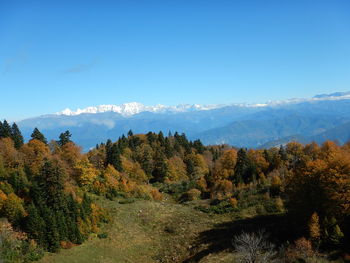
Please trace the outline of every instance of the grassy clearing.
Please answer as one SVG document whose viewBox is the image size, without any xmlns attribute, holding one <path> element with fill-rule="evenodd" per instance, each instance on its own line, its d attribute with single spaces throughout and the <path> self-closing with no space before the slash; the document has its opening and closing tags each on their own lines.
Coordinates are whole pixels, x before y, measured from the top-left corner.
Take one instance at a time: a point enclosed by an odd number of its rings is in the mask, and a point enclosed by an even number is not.
<svg viewBox="0 0 350 263">
<path fill-rule="evenodd" d="M 110 201 L 103 199 L 98 199 L 98 203 L 109 210 L 114 222 L 101 228 L 101 233 L 107 233 L 108 237 L 100 239 L 95 235 L 91 235 L 90 239 L 83 244 L 72 248 L 68 250 L 62 250 L 56 254 L 47 253 L 40 263 L 64 263 L 103 262 L 107 263 L 112 262 L 181 262 L 185 260 L 194 249 L 192 246 L 195 242 L 199 233 L 211 229 L 216 224 L 232 221 L 231 215 L 210 215 L 194 209 L 192 205 L 182 205 L 169 202 L 160 202 L 141 200 L 137 200 L 134 202 L 126 202 Z M 224 261 L 217 261 L 214 256 L 212 261 L 209 256 L 204 262 L 226 262 Z"/>
<path fill-rule="evenodd" d="M 288 228 L 284 228 L 284 213 L 262 214 L 253 206 L 247 206 L 241 210 L 229 213 L 221 213 L 221 209 L 227 209 L 225 204 L 209 205 L 209 200 L 199 200 L 182 204 L 178 204 L 170 200 L 163 202 L 127 199 L 121 199 L 114 201 L 96 197 L 95 201 L 108 210 L 114 221 L 100 228 L 100 233 L 92 235 L 85 243 L 67 250 L 62 250 L 55 254 L 47 253 L 40 263 L 116 263 L 122 262 L 131 263 L 164 263 L 177 262 L 190 263 L 194 262 L 207 263 L 230 263 L 235 262 L 231 241 L 232 237 L 238 234 L 243 230 L 250 230 L 264 228 L 275 238 L 274 243 L 285 242 L 280 237 L 289 236 Z M 341 261 L 328 261 L 323 262 L 343 262 Z"/>
</svg>

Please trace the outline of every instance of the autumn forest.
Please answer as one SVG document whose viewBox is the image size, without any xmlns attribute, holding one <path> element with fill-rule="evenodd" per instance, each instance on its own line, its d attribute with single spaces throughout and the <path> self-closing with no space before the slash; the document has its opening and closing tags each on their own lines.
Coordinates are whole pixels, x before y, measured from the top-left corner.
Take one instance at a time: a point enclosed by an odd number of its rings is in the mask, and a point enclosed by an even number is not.
<svg viewBox="0 0 350 263">
<path fill-rule="evenodd" d="M 38 129 L 34 129 L 29 141 L 25 142 L 19 129 L 15 123 L 11 124 L 4 120 L 0 125 L 0 247 L 1 262 L 28 262 L 40 260 L 47 253 L 59 253 L 63 250 L 72 250 L 88 241 L 91 234 L 103 239 L 107 234 L 101 230 L 116 220 L 101 200 L 126 203 L 140 200 L 192 207 L 197 213 L 214 217 L 222 215 L 232 216 L 232 222 L 239 222 L 231 229 L 217 238 L 234 257 L 237 262 L 345 262 L 349 260 L 350 238 L 350 142 L 341 146 L 329 140 L 321 145 L 314 143 L 305 145 L 295 142 L 267 149 L 255 149 L 237 148 L 226 145 L 203 145 L 200 140 L 189 141 L 185 134 L 173 133 L 166 134 L 150 132 L 146 134 L 134 134 L 131 130 L 116 141 L 108 140 L 85 152 L 73 142 L 69 131 L 62 132 L 56 140 L 48 141 Z M 175 260 L 158 259 L 153 262 L 198 262 L 201 250 L 194 245 Z M 254 254 L 250 249 L 255 241 Z M 168 228 L 166 232 L 177 231 Z M 218 250 L 212 249 L 211 254 Z"/>
</svg>

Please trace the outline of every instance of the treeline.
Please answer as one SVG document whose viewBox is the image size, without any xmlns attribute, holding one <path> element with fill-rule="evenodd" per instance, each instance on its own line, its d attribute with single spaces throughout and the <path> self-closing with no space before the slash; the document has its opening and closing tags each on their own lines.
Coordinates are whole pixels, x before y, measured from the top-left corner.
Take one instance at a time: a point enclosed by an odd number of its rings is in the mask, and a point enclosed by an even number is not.
<svg viewBox="0 0 350 263">
<path fill-rule="evenodd" d="M 304 236 L 317 247 L 340 247 L 349 242 L 350 224 L 350 143 L 340 146 L 332 142 L 326 142 L 320 146 L 314 143 L 306 145 L 293 142 L 283 147 L 258 150 L 254 149 L 239 149 L 225 145 L 204 146 L 200 140 L 191 141 L 187 139 L 185 134 L 173 133 L 166 136 L 162 133 L 133 134 L 131 130 L 115 142 L 109 141 L 97 145 L 87 153 L 81 153 L 81 149 L 70 140 L 71 134 L 67 131 L 61 134 L 57 141 L 48 142 L 38 129 L 33 130 L 32 139 L 23 145 L 23 138 L 14 123 L 11 127 L 5 120 L 0 126 L 0 213 L 16 228 L 27 233 L 29 239 L 33 239 L 43 248 L 54 251 L 68 243 L 77 244 L 82 243 L 89 233 L 97 230 L 97 223 L 106 218 L 102 210 L 93 204 L 86 193 L 98 194 L 112 200 L 118 196 L 159 200 L 169 195 L 180 203 L 197 199 L 212 200 L 214 212 L 236 211 L 249 205 L 248 199 L 271 204 L 276 207 L 265 209 L 277 213 L 288 212 L 290 227 L 300 237 Z M 263 206 L 256 210 L 265 210 Z"/>
<path fill-rule="evenodd" d="M 81 244 L 87 237 L 89 233 L 98 231 L 98 223 L 107 218 L 103 211 L 94 204 L 88 196 L 86 191 L 78 186 L 76 179 L 76 163 L 83 158 L 80 147 L 70 141 L 70 132 L 61 133 L 59 140 L 48 143 L 45 137 L 38 129 L 34 130 L 28 143 L 24 143 L 21 133 L 15 123 L 11 127 L 6 120 L 0 123 L 0 217 L 5 218 L 0 225 L 0 237 L 2 241 L 0 245 L 1 258 L 6 262 L 11 262 L 18 258 L 16 262 L 35 260 L 41 257 L 43 250 L 54 252 L 63 247 L 69 247 L 75 244 Z"/>
</svg>

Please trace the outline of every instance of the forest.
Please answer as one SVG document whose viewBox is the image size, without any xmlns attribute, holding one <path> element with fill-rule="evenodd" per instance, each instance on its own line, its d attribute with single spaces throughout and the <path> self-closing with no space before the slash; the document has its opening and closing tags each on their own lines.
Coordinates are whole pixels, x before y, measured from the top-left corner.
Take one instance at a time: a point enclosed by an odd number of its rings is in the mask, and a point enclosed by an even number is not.
<svg viewBox="0 0 350 263">
<path fill-rule="evenodd" d="M 321 145 L 314 143 L 304 145 L 296 142 L 291 142 L 283 146 L 266 149 L 254 149 L 238 148 L 227 145 L 203 145 L 200 140 L 189 141 L 185 134 L 176 132 L 167 134 L 150 132 L 146 134 L 134 134 L 131 130 L 116 141 L 108 140 L 85 152 L 71 140 L 71 133 L 67 131 L 61 133 L 56 141 L 47 141 L 44 135 L 35 127 L 29 141 L 25 143 L 20 130 L 15 123 L 11 124 L 5 120 L 0 123 L 0 254 L 1 262 L 28 262 L 40 260 L 45 254 L 73 249 L 87 241 L 94 233 L 101 238 L 108 233 L 101 232 L 104 226 L 112 223 L 111 211 L 95 200 L 106 200 L 117 203 L 121 198 L 125 203 L 137 200 L 148 200 L 152 202 L 172 202 L 171 204 L 191 205 L 199 213 L 212 216 L 226 214 L 236 216 L 228 230 L 220 234 L 217 246 L 212 248 L 211 253 L 222 247 L 233 253 L 236 262 L 347 262 L 350 258 L 350 143 L 340 145 L 329 140 Z M 193 247 L 177 260 L 158 259 L 153 262 L 199 262 L 203 249 Z M 167 228 L 168 233 L 177 230 Z M 208 236 L 216 233 L 209 231 Z"/>
</svg>

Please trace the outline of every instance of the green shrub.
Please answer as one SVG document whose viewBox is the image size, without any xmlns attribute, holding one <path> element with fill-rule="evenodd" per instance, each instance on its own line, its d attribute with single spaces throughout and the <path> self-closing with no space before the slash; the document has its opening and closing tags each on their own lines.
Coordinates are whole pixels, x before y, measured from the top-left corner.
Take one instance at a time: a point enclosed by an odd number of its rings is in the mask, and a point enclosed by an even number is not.
<svg viewBox="0 0 350 263">
<path fill-rule="evenodd" d="M 104 232 L 105 233 L 101 233 L 96 236 L 100 239 L 104 239 L 108 237 L 108 233 Z"/>
<path fill-rule="evenodd" d="M 201 193 L 202 192 L 197 189 L 194 188 L 189 190 L 180 197 L 180 202 L 192 201 L 200 199 Z"/>
<path fill-rule="evenodd" d="M 128 204 L 136 202 L 135 201 L 135 199 L 133 198 L 127 198 L 122 200 L 121 201 L 120 199 L 119 204 Z"/>
</svg>

